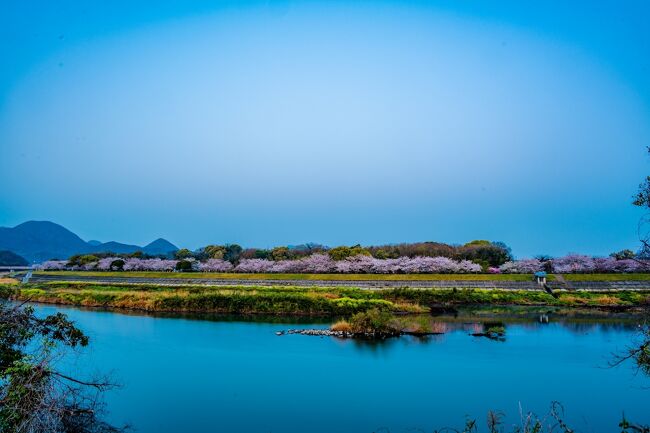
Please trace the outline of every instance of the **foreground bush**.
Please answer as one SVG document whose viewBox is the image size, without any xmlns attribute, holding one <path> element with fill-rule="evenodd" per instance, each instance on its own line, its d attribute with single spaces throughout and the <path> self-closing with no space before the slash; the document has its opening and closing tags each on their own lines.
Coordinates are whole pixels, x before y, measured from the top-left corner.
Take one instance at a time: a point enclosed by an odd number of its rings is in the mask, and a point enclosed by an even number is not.
<svg viewBox="0 0 650 433">
<path fill-rule="evenodd" d="M 353 333 L 364 334 L 397 335 L 401 333 L 401 328 L 399 323 L 393 315 L 389 312 L 376 309 L 372 309 L 367 311 L 354 314 L 348 321 L 350 328 Z"/>
<path fill-rule="evenodd" d="M 60 313 L 44 317 L 37 316 L 32 307 L 14 304 L 7 301 L 8 292 L 0 293 L 0 431 L 4 433 L 39 433 L 54 432 L 77 433 L 115 433 L 122 431 L 104 422 L 100 417 L 103 408 L 99 398 L 102 391 L 111 387 L 110 383 L 103 379 L 87 381 L 64 374 L 56 369 L 56 353 L 65 353 L 79 346 L 86 346 L 90 340 L 64 314 Z"/>
</svg>

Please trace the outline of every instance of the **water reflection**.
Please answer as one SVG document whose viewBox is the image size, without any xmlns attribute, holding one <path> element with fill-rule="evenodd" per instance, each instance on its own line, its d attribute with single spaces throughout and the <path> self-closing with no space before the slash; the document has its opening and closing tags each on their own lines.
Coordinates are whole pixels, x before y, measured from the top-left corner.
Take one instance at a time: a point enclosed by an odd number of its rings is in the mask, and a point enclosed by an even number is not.
<svg viewBox="0 0 650 433">
<path fill-rule="evenodd" d="M 608 432 L 618 425 L 622 411 L 637 422 L 648 422 L 646 380 L 635 374 L 633 365 L 625 364 L 616 369 L 606 368 L 613 355 L 631 344 L 641 315 L 541 308 L 491 309 L 463 309 L 429 317 L 446 334 L 423 337 L 407 336 L 379 340 L 343 339 L 297 335 L 276 336 L 276 332 L 293 328 L 325 328 L 335 319 L 219 315 L 213 314 L 125 314 L 39 305 L 43 313 L 64 310 L 91 338 L 91 344 L 70 367 L 74 372 L 116 372 L 116 379 L 124 388 L 106 395 L 111 419 L 117 424 L 129 423 L 142 433 L 174 433 L 182 430 L 194 433 L 271 431 L 284 433 L 345 431 L 372 432 L 384 426 L 391 431 L 407 431 L 414 426 L 430 432 L 445 425 L 459 425 L 467 414 L 482 418 L 489 409 L 516 415 L 507 422 L 515 422 L 519 403 L 543 415 L 551 401 L 561 401 L 567 409 L 570 424 L 581 431 Z M 505 343 L 469 335 L 495 321 L 505 328 Z M 540 312 L 548 316 L 548 323 L 539 320 Z"/>
</svg>

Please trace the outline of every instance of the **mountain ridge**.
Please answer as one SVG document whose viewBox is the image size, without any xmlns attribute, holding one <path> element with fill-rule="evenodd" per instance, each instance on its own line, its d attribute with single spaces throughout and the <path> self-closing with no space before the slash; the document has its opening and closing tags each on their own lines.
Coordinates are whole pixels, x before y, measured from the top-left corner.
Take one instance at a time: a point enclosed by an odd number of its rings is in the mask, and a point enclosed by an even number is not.
<svg viewBox="0 0 650 433">
<path fill-rule="evenodd" d="M 27 221 L 14 227 L 0 227 L 0 250 L 7 250 L 24 258 L 31 263 L 57 258 L 64 259 L 76 254 L 104 253 L 111 252 L 119 254 L 127 254 L 141 251 L 146 254 L 155 255 L 169 255 L 178 249 L 175 245 L 162 238 L 157 239 L 143 247 L 136 245 L 128 244 L 112 241 L 102 243 L 92 240 L 87 242 L 65 227 L 50 221 Z"/>
</svg>

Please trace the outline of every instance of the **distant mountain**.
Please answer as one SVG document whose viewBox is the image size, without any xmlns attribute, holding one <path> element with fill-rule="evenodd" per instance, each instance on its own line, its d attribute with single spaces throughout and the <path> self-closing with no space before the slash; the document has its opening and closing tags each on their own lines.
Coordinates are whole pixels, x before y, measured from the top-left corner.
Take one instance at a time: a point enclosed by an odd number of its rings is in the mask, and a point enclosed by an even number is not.
<svg viewBox="0 0 650 433">
<path fill-rule="evenodd" d="M 75 234 L 60 225 L 45 221 L 29 221 L 12 228 L 0 228 L 0 249 L 11 251 L 23 257 L 30 262 L 38 262 L 54 258 L 65 258 L 78 253 L 88 251 L 89 245 Z"/>
<path fill-rule="evenodd" d="M 109 241 L 111 242 L 102 243 L 98 245 L 91 245 L 92 252 L 101 253 L 111 252 L 118 253 L 128 254 L 137 251 L 143 251 L 143 248 L 136 245 L 123 244 L 115 241 Z"/>
<path fill-rule="evenodd" d="M 10 251 L 0 251 L 0 266 L 27 266 L 28 264 L 27 260 L 20 256 Z"/>
<path fill-rule="evenodd" d="M 12 228 L 0 227 L 0 250 L 7 250 L 25 258 L 28 262 L 40 262 L 54 258 L 65 259 L 76 254 L 82 254 L 106 252 L 112 252 L 120 254 L 126 254 L 141 251 L 146 254 L 155 255 L 168 255 L 179 249 L 176 246 L 163 239 L 158 239 L 144 247 L 120 243 L 114 241 L 103 243 L 96 241 L 86 242 L 72 232 L 60 225 L 47 221 L 29 221 Z"/>
<path fill-rule="evenodd" d="M 168 241 L 162 238 L 159 238 L 144 247 L 143 250 L 144 253 L 152 255 L 169 254 L 170 252 L 174 252 L 179 249 L 174 245 Z"/>
</svg>

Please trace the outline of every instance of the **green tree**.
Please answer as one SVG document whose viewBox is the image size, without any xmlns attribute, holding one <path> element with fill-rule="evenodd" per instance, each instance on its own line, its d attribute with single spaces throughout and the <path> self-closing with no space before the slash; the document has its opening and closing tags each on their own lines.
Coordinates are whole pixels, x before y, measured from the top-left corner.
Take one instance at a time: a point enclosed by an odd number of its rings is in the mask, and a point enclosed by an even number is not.
<svg viewBox="0 0 650 433">
<path fill-rule="evenodd" d="M 478 246 L 486 246 L 491 245 L 491 242 L 487 240 L 473 240 L 463 245 L 467 247 Z"/>
<path fill-rule="evenodd" d="M 117 260 L 113 260 L 110 265 L 110 269 L 113 270 L 122 271 L 125 264 L 125 261 L 121 259 L 115 259 Z"/>
<path fill-rule="evenodd" d="M 285 246 L 280 246 L 282 247 L 276 247 L 272 249 L 270 255 L 271 259 L 275 261 L 288 260 L 292 259 L 293 257 L 289 248 Z"/>
<path fill-rule="evenodd" d="M 209 258 L 216 259 L 223 259 L 226 249 L 226 247 L 221 245 L 208 245 L 203 249 L 205 253 Z"/>
<path fill-rule="evenodd" d="M 178 250 L 174 253 L 174 257 L 178 260 L 182 260 L 187 259 L 193 257 L 193 255 L 191 251 L 185 248 L 183 248 Z"/>
<path fill-rule="evenodd" d="M 225 248 L 223 259 L 230 262 L 235 266 L 239 261 L 240 256 L 243 250 L 242 246 L 235 244 L 227 244 Z"/>
<path fill-rule="evenodd" d="M 616 252 L 610 254 L 610 257 L 617 259 L 615 260 L 620 260 L 633 259 L 635 258 L 635 254 L 632 250 L 628 249 L 626 249 Z"/>
<path fill-rule="evenodd" d="M 192 264 L 190 261 L 186 260 L 179 260 L 176 264 L 175 268 L 177 271 L 184 272 L 191 272 L 192 270 Z"/>
<path fill-rule="evenodd" d="M 71 257 L 70 256 L 69 262 L 70 266 L 82 266 L 91 263 L 97 262 L 100 258 L 94 255 L 75 255 Z"/>
<path fill-rule="evenodd" d="M 639 223 L 638 228 L 639 237 L 642 245 L 639 257 L 646 258 L 650 257 L 650 231 L 647 229 L 650 222 L 650 217 L 646 214 Z M 637 206 L 647 211 L 650 211 L 650 176 L 647 176 L 639 186 L 637 194 L 635 195 L 632 203 Z M 650 152 L 650 147 L 648 147 L 646 151 Z"/>
<path fill-rule="evenodd" d="M 328 251 L 328 255 L 334 260 L 341 260 L 358 255 L 364 255 L 371 256 L 371 253 L 367 250 L 358 244 L 351 247 L 345 246 L 341 246 L 333 248 Z"/>
<path fill-rule="evenodd" d="M 54 367 L 56 354 L 61 353 L 62 349 L 88 345 L 89 339 L 61 312 L 41 318 L 35 315 L 32 307 L 9 303 L 10 290 L 3 288 L 0 292 L 0 431 L 4 433 L 32 432 L 37 433 L 55 432 L 70 433 L 114 433 L 120 430 L 102 421 L 98 416 L 102 409 L 98 393 L 113 386 L 106 380 L 85 381 L 62 373 Z"/>
<path fill-rule="evenodd" d="M 256 249 L 254 252 L 253 258 L 260 259 L 270 259 L 271 257 L 271 251 L 270 251 L 266 249 Z"/>
</svg>

